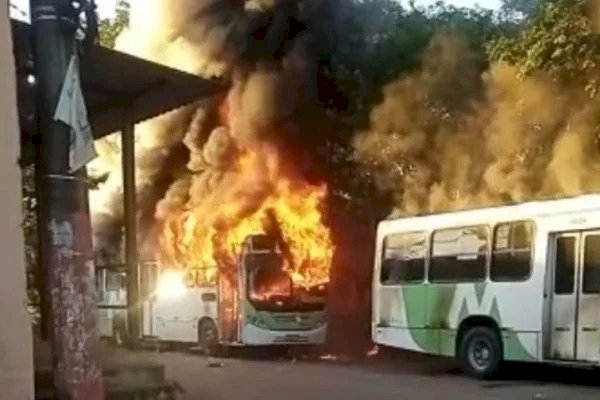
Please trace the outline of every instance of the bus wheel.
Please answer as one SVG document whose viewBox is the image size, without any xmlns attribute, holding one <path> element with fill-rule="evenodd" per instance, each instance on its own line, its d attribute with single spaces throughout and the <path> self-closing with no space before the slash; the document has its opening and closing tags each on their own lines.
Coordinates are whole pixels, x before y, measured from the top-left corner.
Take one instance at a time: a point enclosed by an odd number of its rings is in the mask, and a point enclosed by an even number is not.
<svg viewBox="0 0 600 400">
<path fill-rule="evenodd" d="M 117 346 L 121 347 L 124 346 L 127 339 L 127 333 L 126 328 L 124 323 L 116 322 L 113 327 L 113 343 Z"/>
<path fill-rule="evenodd" d="M 214 322 L 210 319 L 206 319 L 200 321 L 198 328 L 198 342 L 199 346 L 211 355 L 215 354 L 218 346 L 218 331 L 216 326 Z"/>
<path fill-rule="evenodd" d="M 499 335 L 492 328 L 481 326 L 470 328 L 464 335 L 460 343 L 458 354 L 458 360 L 463 371 L 469 375 L 481 379 L 485 379 L 493 377 L 499 370 L 502 359 L 502 348 Z"/>
</svg>

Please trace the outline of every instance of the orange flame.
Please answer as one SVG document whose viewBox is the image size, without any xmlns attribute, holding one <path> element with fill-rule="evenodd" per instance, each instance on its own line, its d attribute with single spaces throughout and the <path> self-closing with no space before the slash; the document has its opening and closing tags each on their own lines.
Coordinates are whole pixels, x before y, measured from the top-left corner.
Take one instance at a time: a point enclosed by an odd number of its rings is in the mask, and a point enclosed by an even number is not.
<svg viewBox="0 0 600 400">
<path fill-rule="evenodd" d="M 275 164 L 269 170 L 270 192 L 256 210 L 238 220 L 239 206 L 233 202 L 218 205 L 218 217 L 212 221 L 207 221 L 208 216 L 202 214 L 193 208 L 171 218 L 165 222 L 158 257 L 163 264 L 172 267 L 193 268 L 204 267 L 204 273 L 197 276 L 207 280 L 198 284 L 215 284 L 217 267 L 220 272 L 235 272 L 242 243 L 248 235 L 265 233 L 264 219 L 267 212 L 272 212 L 277 220 L 283 239 L 289 247 L 292 262 L 284 262 L 284 268 L 291 278 L 295 286 L 309 287 L 327 283 L 334 249 L 330 230 L 323 222 L 322 208 L 327 194 L 327 185 L 313 185 L 301 180 L 283 176 L 277 166 L 279 158 L 277 154 L 247 151 L 238 161 L 237 169 L 241 175 L 252 170 L 252 164 L 262 157 L 268 156 L 267 164 Z M 214 273 L 209 271 L 208 266 L 213 266 Z"/>
<path fill-rule="evenodd" d="M 252 300 L 269 301 L 273 298 L 278 296 L 287 297 L 291 295 L 291 289 L 289 284 L 287 280 L 278 279 L 274 279 L 269 282 L 264 282 L 263 284 L 259 284 L 255 289 L 250 292 L 250 297 Z"/>
</svg>

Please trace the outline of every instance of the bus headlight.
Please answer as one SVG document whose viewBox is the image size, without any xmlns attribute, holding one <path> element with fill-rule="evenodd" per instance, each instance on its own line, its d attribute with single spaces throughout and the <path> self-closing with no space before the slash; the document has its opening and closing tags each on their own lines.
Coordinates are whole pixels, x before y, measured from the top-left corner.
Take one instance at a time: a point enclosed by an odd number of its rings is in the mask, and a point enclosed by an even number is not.
<svg viewBox="0 0 600 400">
<path fill-rule="evenodd" d="M 158 299 L 168 299 L 179 298 L 185 295 L 187 288 L 184 282 L 184 271 L 165 271 L 160 277 L 157 283 L 157 287 L 155 293 Z"/>
</svg>

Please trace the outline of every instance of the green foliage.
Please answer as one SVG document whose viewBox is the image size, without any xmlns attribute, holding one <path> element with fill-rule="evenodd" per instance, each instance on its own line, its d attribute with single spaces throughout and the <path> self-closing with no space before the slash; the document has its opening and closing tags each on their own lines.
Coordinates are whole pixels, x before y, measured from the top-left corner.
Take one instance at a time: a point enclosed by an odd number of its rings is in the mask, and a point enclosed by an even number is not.
<svg viewBox="0 0 600 400">
<path fill-rule="evenodd" d="M 482 71 L 488 63 L 484 44 L 489 39 L 505 31 L 505 25 L 494 12 L 478 8 L 473 9 L 448 6 L 440 2 L 427 7 L 402 7 L 400 2 L 393 0 L 347 0 L 336 16 L 336 21 L 330 26 L 331 42 L 333 46 L 330 56 L 333 79 L 347 101 L 332 105 L 336 135 L 327 151 L 327 158 L 330 162 L 330 170 L 335 172 L 331 178 L 332 190 L 340 196 L 348 200 L 348 204 L 379 218 L 387 213 L 391 205 L 390 199 L 378 191 L 372 174 L 356 164 L 353 146 L 351 141 L 356 131 L 361 129 L 369 123 L 369 112 L 381 99 L 383 87 L 388 83 L 419 68 L 424 54 L 434 36 L 450 31 L 458 33 L 465 38 Z"/>
<path fill-rule="evenodd" d="M 344 111 L 353 116 L 353 120 L 360 119 L 357 113 L 365 117 L 371 106 L 379 101 L 382 86 L 401 75 L 419 67 L 424 52 L 434 35 L 449 31 L 460 33 L 467 41 L 479 60 L 482 68 L 486 65 L 487 61 L 484 44 L 491 38 L 504 32 L 505 24 L 499 22 L 498 17 L 493 11 L 477 8 L 459 8 L 439 2 L 427 7 L 419 7 L 403 8 L 398 1 L 390 0 L 352 0 L 338 16 L 338 21 L 334 26 L 332 42 L 336 44 L 332 56 L 334 73 L 338 84 L 352 103 Z"/>
<path fill-rule="evenodd" d="M 535 15 L 539 9 L 541 2 L 540 0 L 503 0 L 502 5 L 502 10 L 507 17 L 520 17 L 529 18 Z"/>
<path fill-rule="evenodd" d="M 538 71 L 545 71 L 556 79 L 563 81 L 581 81 L 590 95 L 593 96 L 597 93 L 598 85 L 593 73 L 597 71 L 600 65 L 600 36 L 594 29 L 592 21 L 587 14 L 588 9 L 585 1 L 579 0 L 547 1 L 536 14 L 527 21 L 523 29 L 514 36 L 501 36 L 491 41 L 488 46 L 488 50 L 491 60 L 505 62 L 518 68 L 519 75 L 523 77 Z"/>
<path fill-rule="evenodd" d="M 494 11 L 477 8 L 459 8 L 439 2 L 424 9 L 415 8 L 405 13 L 398 19 L 395 29 L 380 43 L 378 55 L 374 61 L 377 69 L 374 76 L 379 77 L 372 86 L 378 90 L 386 83 L 402 74 L 413 70 L 421 65 L 422 57 L 433 37 L 440 34 L 457 34 L 465 39 L 474 55 L 480 70 L 484 69 L 487 64 L 484 43 L 492 37 L 501 32 L 501 25 L 496 22 Z"/>
<path fill-rule="evenodd" d="M 115 17 L 111 19 L 106 18 L 99 21 L 99 43 L 104 46 L 111 48 L 115 46 L 116 39 L 123 30 L 129 26 L 130 5 L 128 1 L 124 0 L 119 0 L 116 6 L 115 13 Z"/>
</svg>

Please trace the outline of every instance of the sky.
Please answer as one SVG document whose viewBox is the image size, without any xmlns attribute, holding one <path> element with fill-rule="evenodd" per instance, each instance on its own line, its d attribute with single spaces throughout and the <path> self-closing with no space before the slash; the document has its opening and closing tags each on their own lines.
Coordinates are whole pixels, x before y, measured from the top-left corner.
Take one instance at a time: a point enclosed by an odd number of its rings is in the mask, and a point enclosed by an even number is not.
<svg viewBox="0 0 600 400">
<path fill-rule="evenodd" d="M 477 5 L 486 8 L 496 9 L 500 7 L 501 0 L 444 0 L 448 4 L 463 7 L 471 7 Z M 96 0 L 96 2 L 100 16 L 103 18 L 112 16 L 114 12 L 114 8 L 117 0 Z M 28 14 L 29 8 L 29 0 L 10 0 L 10 4 L 14 6 Z M 27 15 L 24 15 L 11 7 L 11 17 L 19 19 L 28 19 Z M 435 2 L 435 0 L 416 0 L 416 5 L 427 5 Z M 131 3 L 136 3 L 146 1 L 153 1 L 151 0 L 130 0 Z M 405 3 L 409 2 L 406 0 L 399 0 Z"/>
</svg>

